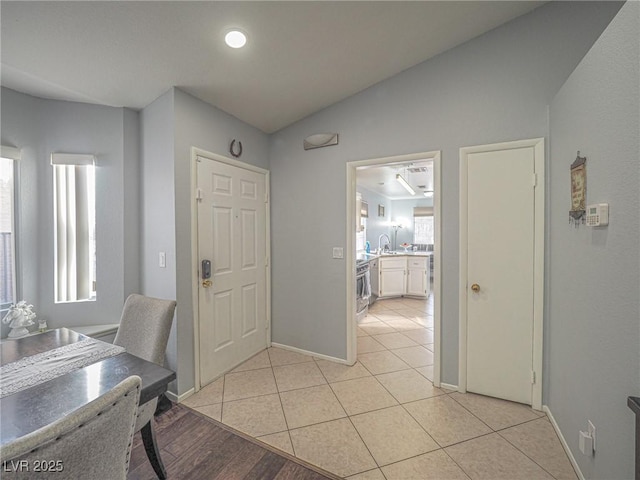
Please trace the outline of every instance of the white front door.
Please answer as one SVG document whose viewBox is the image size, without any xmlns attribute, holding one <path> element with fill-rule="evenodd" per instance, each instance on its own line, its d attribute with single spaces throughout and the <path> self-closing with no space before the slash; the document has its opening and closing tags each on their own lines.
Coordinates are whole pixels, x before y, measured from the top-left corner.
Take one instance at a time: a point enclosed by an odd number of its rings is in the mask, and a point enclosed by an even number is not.
<svg viewBox="0 0 640 480">
<path fill-rule="evenodd" d="M 466 247 L 466 387 L 468 391 L 532 405 L 532 389 L 534 381 L 534 287 L 536 283 L 535 258 L 536 236 L 536 167 L 535 148 L 530 146 L 521 148 L 506 148 L 468 153 L 466 160 L 467 189 L 466 194 L 467 230 Z"/>
<path fill-rule="evenodd" d="M 225 372 L 267 347 L 267 312 L 266 289 L 267 285 L 266 246 L 266 182 L 264 174 L 217 161 L 198 157 L 197 162 L 198 214 L 198 250 L 200 279 L 199 300 L 200 384 L 204 386 Z M 209 279 L 202 279 L 202 262 L 206 260 L 211 261 L 211 275 Z"/>
</svg>

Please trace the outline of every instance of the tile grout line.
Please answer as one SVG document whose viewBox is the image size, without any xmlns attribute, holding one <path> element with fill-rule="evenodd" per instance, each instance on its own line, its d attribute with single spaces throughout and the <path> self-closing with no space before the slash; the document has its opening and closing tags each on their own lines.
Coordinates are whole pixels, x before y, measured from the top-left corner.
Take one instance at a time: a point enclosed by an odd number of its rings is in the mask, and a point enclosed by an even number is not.
<svg viewBox="0 0 640 480">
<path fill-rule="evenodd" d="M 345 413 L 346 417 L 356 433 L 360 439 L 360 440 L 367 450 L 369 454 L 374 462 L 377 468 L 380 469 L 380 466 L 375 458 L 369 448 L 351 419 L 351 417 L 346 410 L 346 409 L 340 400 L 338 396 L 331 386 L 331 383 L 327 383 L 336 399 Z M 365 472 L 363 471 L 357 472 L 352 475 L 356 475 Z M 321 370 L 321 372 L 324 377 L 324 374 Z M 369 471 L 368 469 L 364 471 Z"/>
<path fill-rule="evenodd" d="M 497 434 L 510 445 L 526 457 L 540 468 L 547 473 L 554 479 L 556 479 L 556 477 L 550 472 L 545 469 L 545 468 L 532 458 L 525 452 L 516 445 L 500 434 L 500 431 L 496 431 Z M 503 431 L 507 429 L 505 429 L 500 430 Z M 530 422 L 526 422 L 524 423 L 528 423 Z M 510 428 L 512 427 L 507 427 Z"/>
<path fill-rule="evenodd" d="M 447 394 L 450 398 L 479 421 L 490 429 L 493 434 L 497 431 L 494 429 L 475 414 L 461 403 L 456 400 L 452 395 L 453 394 Z M 460 393 L 458 392 L 451 392 L 454 393 Z"/>
</svg>

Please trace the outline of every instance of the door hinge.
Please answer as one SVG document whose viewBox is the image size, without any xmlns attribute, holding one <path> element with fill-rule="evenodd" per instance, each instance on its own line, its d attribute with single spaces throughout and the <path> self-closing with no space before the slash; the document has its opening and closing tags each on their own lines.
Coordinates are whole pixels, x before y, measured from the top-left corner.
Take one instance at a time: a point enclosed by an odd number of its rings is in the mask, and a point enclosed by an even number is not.
<svg viewBox="0 0 640 480">
<path fill-rule="evenodd" d="M 531 371 L 531 384 L 535 384 L 536 382 L 536 373 L 535 371 Z"/>
<path fill-rule="evenodd" d="M 265 203 L 268 203 L 269 201 L 269 195 L 266 191 L 265 193 Z"/>
<path fill-rule="evenodd" d="M 197 188 L 196 191 L 196 200 L 201 201 L 203 198 L 203 193 L 201 188 Z"/>
<path fill-rule="evenodd" d="M 269 257 L 265 257 L 265 266 L 268 267 L 269 265 Z"/>
<path fill-rule="evenodd" d="M 532 182 L 533 187 L 535 188 L 537 185 L 537 173 L 533 173 Z"/>
</svg>

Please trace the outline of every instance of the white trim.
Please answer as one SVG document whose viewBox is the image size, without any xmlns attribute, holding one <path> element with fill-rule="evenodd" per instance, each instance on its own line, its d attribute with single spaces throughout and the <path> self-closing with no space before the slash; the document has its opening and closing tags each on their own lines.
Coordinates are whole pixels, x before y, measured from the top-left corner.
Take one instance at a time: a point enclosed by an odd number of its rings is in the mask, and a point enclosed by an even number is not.
<svg viewBox="0 0 640 480">
<path fill-rule="evenodd" d="M 278 348 L 294 352 L 324 360 L 330 361 L 336 363 L 347 365 L 349 365 L 347 361 L 339 358 L 317 353 L 294 347 L 278 343 L 273 342 L 272 347 Z"/>
<path fill-rule="evenodd" d="M 468 215 L 467 204 L 467 194 L 468 182 L 467 173 L 468 155 L 472 153 L 533 147 L 534 151 L 534 171 L 537 176 L 537 182 L 534 192 L 534 255 L 533 348 L 532 367 L 536 374 L 536 380 L 532 387 L 532 408 L 538 410 L 542 409 L 543 357 L 543 321 L 544 299 L 544 280 L 545 190 L 545 143 L 544 138 L 530 139 L 493 144 L 460 148 L 460 221 L 459 230 L 460 234 L 459 267 L 459 376 L 458 380 L 460 393 L 466 392 L 467 380 L 467 269 L 468 253 L 466 248 L 468 235 L 467 226 Z"/>
<path fill-rule="evenodd" d="M 441 307 L 441 186 L 441 151 L 435 151 L 425 152 L 347 162 L 346 167 L 346 192 L 347 197 L 346 228 L 346 272 L 347 284 L 346 288 L 347 300 L 346 323 L 347 355 L 346 364 L 351 365 L 355 363 L 357 355 L 357 332 L 355 294 L 355 254 L 356 244 L 355 227 L 356 168 L 360 167 L 425 160 L 434 160 L 434 216 L 436 237 L 432 261 L 434 261 L 434 283 L 433 287 L 434 307 L 434 386 L 440 386 L 441 370 L 441 321 L 440 317 Z"/>
<path fill-rule="evenodd" d="M 456 391 L 459 391 L 459 389 L 458 385 L 456 385 L 445 383 L 441 383 L 440 386 L 440 388 Z"/>
<path fill-rule="evenodd" d="M 193 326 L 194 338 L 194 393 L 199 391 L 201 387 L 200 382 L 200 355 L 199 332 L 199 288 L 198 265 L 199 260 L 198 249 L 198 227 L 197 200 L 195 192 L 197 191 L 197 169 L 196 165 L 197 161 L 198 151 L 195 147 L 191 147 L 190 176 L 191 183 L 190 192 L 191 218 L 191 242 L 192 262 L 191 260 L 192 296 Z"/>
<path fill-rule="evenodd" d="M 74 165 L 79 166 L 88 165 L 92 166 L 95 165 L 96 157 L 91 154 L 78 154 L 56 153 L 51 153 L 51 165 Z"/>
<path fill-rule="evenodd" d="M 586 480 L 573 454 L 561 431 L 559 426 L 556 421 L 548 406 L 544 405 L 542 409 L 547 415 L 560 441 L 562 446 L 566 453 L 575 472 L 580 480 Z"/>
<path fill-rule="evenodd" d="M 210 152 L 196 147 L 192 147 L 192 157 L 194 156 L 216 161 L 230 165 L 247 170 L 263 174 L 269 174 L 269 170 L 228 157 Z"/>
<path fill-rule="evenodd" d="M 267 347 L 271 346 L 271 261 L 270 256 L 271 248 L 270 185 L 270 172 L 265 169 L 195 147 L 191 147 L 190 177 L 191 181 L 191 212 L 192 292 L 193 325 L 194 335 L 194 392 L 199 391 L 201 387 L 200 366 L 199 321 L 199 289 L 198 266 L 199 262 L 198 247 L 198 231 L 197 208 L 198 204 L 196 199 L 197 183 L 197 169 L 196 164 L 199 158 L 216 161 L 247 170 L 265 175 L 265 192 L 266 196 L 265 207 L 266 211 L 265 226 L 265 252 L 267 264 L 266 269 L 266 316 L 267 328 L 265 332 Z"/>
<path fill-rule="evenodd" d="M 441 181 L 441 154 L 439 150 L 434 157 L 434 167 L 433 171 L 434 189 L 433 206 L 435 239 L 434 240 L 434 251 L 431 259 L 434 263 L 434 280 L 433 284 L 434 306 L 434 364 L 433 383 L 435 387 L 441 387 L 441 381 L 442 338 L 441 300 L 442 258 L 441 254 L 442 242 L 442 217 L 441 200 L 442 196 Z"/>
<path fill-rule="evenodd" d="M 18 161 L 21 159 L 21 150 L 17 148 L 3 145 L 0 145 L 0 157 Z"/>
<path fill-rule="evenodd" d="M 174 403 L 180 403 L 182 402 L 189 397 L 196 393 L 195 389 L 193 388 L 192 388 L 180 395 L 176 395 L 176 394 L 172 392 L 167 390 L 164 394 Z"/>
</svg>

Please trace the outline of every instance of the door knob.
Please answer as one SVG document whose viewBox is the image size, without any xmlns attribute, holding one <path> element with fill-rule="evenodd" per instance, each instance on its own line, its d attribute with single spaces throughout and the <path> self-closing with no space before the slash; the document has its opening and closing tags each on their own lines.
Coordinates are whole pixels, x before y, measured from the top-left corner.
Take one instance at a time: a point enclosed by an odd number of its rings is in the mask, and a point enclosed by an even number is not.
<svg viewBox="0 0 640 480">
<path fill-rule="evenodd" d="M 480 286 L 476 283 L 475 283 L 471 285 L 471 290 L 476 293 L 480 291 Z"/>
<path fill-rule="evenodd" d="M 210 280 L 204 280 L 202 281 L 202 285 L 204 288 L 208 288 L 212 286 L 212 281 Z"/>
</svg>

